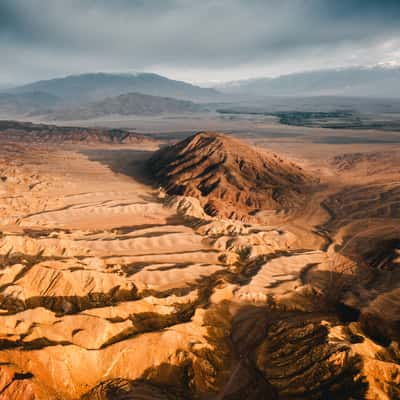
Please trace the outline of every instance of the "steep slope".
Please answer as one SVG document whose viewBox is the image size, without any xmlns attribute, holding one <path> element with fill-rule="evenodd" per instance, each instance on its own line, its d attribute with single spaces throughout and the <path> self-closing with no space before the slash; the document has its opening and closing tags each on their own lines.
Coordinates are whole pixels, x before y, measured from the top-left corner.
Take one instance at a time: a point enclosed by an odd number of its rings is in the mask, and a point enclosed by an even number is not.
<svg viewBox="0 0 400 400">
<path fill-rule="evenodd" d="M 134 115 L 157 115 L 165 113 L 177 113 L 196 112 L 201 110 L 200 106 L 190 101 L 158 96 L 146 95 L 139 93 L 129 93 L 116 96 L 110 97 L 100 101 L 91 103 L 77 108 L 71 108 L 48 114 L 52 118 L 66 120 L 88 119 L 110 115 L 121 115 L 125 116 Z"/>
<path fill-rule="evenodd" d="M 261 152 L 240 141 L 219 133 L 200 132 L 194 136 L 172 146 L 161 149 L 150 159 L 149 166 L 154 175 L 169 194 L 192 196 L 199 199 L 205 210 L 208 214 L 241 219 L 247 218 L 259 210 L 282 210 L 286 212 L 295 209 L 304 202 L 308 186 L 312 183 L 312 179 L 298 166 L 281 158 L 275 154 Z"/>
<path fill-rule="evenodd" d="M 79 100 L 82 101 L 96 101 L 108 97 L 126 93 L 135 92 L 152 95 L 174 97 L 183 99 L 198 100 L 208 100 L 218 94 L 217 90 L 203 88 L 189 84 L 185 82 L 172 80 L 156 74 L 150 73 L 124 74 L 93 73 L 78 75 L 73 75 L 61 78 L 34 82 L 30 84 L 14 88 L 13 92 L 18 93 L 40 91 L 71 100 L 75 103 Z"/>
</svg>

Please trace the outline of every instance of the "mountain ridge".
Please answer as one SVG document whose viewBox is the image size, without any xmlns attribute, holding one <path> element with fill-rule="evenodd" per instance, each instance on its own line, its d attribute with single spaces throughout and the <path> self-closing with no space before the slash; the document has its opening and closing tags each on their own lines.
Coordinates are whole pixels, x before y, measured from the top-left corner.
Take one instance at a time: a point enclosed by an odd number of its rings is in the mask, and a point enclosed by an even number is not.
<svg viewBox="0 0 400 400">
<path fill-rule="evenodd" d="M 270 96 L 309 96 L 314 95 L 332 96 L 379 97 L 388 98 L 393 97 L 397 98 L 400 97 L 400 67 L 394 66 L 389 67 L 385 66 L 375 66 L 371 67 L 355 67 L 332 69 L 324 69 L 287 74 L 276 77 L 263 77 L 233 81 L 216 86 L 216 88 L 222 92 L 232 94 L 248 94 Z"/>
<path fill-rule="evenodd" d="M 48 114 L 49 119 L 72 120 L 82 120 L 112 115 L 128 116 L 135 115 L 158 115 L 166 113 L 181 113 L 198 112 L 204 109 L 199 104 L 186 100 L 181 100 L 169 97 L 165 97 L 149 95 L 133 92 L 105 98 L 96 102 L 89 103 L 75 108 L 65 108 L 61 110 L 52 112 Z"/>
<path fill-rule="evenodd" d="M 152 156 L 148 165 L 153 174 L 168 194 L 196 197 L 208 215 L 244 220 L 249 219 L 261 209 L 266 210 L 281 211 L 288 214 L 302 205 L 307 193 L 307 189 L 314 181 L 312 177 L 295 164 L 282 158 L 274 153 L 261 152 L 244 142 L 225 134 L 214 132 L 200 132 L 174 145 L 162 148 Z"/>
<path fill-rule="evenodd" d="M 76 102 L 78 98 L 85 101 L 94 101 L 109 97 L 131 92 L 137 92 L 142 94 L 164 96 L 190 100 L 207 100 L 218 95 L 218 91 L 211 88 L 204 88 L 181 81 L 173 80 L 157 74 L 152 73 L 120 74 L 106 73 L 101 72 L 97 73 L 89 73 L 74 75 L 70 75 L 63 77 L 38 81 L 8 89 L 8 93 L 19 93 L 39 91 L 52 95 Z"/>
</svg>

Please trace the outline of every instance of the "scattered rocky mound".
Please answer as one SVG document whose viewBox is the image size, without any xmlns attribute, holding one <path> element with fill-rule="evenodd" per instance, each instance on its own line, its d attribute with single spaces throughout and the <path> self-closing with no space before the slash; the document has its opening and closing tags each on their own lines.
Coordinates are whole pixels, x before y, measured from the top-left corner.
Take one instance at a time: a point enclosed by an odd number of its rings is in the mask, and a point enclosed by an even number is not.
<svg viewBox="0 0 400 400">
<path fill-rule="evenodd" d="M 191 196 L 199 199 L 208 215 L 242 219 L 246 219 L 260 209 L 281 210 L 287 212 L 300 206 L 305 200 L 308 186 L 312 183 L 312 179 L 298 166 L 281 158 L 275 154 L 261 152 L 244 143 L 223 134 L 217 133 L 201 132 L 172 146 L 160 149 L 150 160 L 149 166 L 155 176 L 169 194 Z"/>
<path fill-rule="evenodd" d="M 4 120 L 0 122 L 0 141 L 16 142 L 21 143 L 44 143 L 48 144 L 57 143 L 71 143 L 94 144 L 102 143 L 109 144 L 122 144 L 139 143 L 152 140 L 144 135 L 120 129 L 82 128 L 84 127 L 63 127 L 54 125 L 40 124 L 35 124 L 27 122 L 20 122 Z"/>
</svg>

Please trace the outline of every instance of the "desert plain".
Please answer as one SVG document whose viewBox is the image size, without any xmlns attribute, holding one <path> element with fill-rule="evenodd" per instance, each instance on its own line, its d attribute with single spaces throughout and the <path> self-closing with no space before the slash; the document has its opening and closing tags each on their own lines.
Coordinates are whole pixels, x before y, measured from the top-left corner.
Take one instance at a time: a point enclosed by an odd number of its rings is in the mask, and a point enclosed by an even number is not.
<svg viewBox="0 0 400 400">
<path fill-rule="evenodd" d="M 362 140 L 343 142 L 342 137 L 376 137 L 376 132 L 293 127 L 284 127 L 268 120 L 234 123 L 240 130 L 229 133 L 231 121 L 221 121 L 216 125 L 220 133 L 196 129 L 202 121 L 183 121 L 183 131 L 143 135 L 130 131 L 116 133 L 105 128 L 64 128 L 41 126 L 12 123 L 1 125 L 0 154 L 0 399 L 70 400 L 145 399 L 389 399 L 400 398 L 400 155 L 400 145 L 395 142 L 378 143 Z M 392 139 L 396 133 L 378 133 Z"/>
</svg>

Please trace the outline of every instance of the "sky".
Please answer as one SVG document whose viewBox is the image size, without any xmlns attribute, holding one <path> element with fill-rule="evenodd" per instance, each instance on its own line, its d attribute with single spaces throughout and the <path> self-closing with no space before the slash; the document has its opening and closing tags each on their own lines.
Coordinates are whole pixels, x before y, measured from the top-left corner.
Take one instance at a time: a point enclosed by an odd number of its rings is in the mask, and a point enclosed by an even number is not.
<svg viewBox="0 0 400 400">
<path fill-rule="evenodd" d="M 285 74 L 316 69 L 383 64 L 400 65 L 400 0 L 0 0 L 0 85 L 26 83 L 31 81 L 87 72 L 154 72 L 175 79 L 206 85 L 227 81 Z"/>
</svg>

